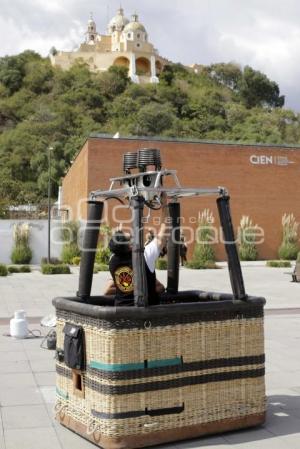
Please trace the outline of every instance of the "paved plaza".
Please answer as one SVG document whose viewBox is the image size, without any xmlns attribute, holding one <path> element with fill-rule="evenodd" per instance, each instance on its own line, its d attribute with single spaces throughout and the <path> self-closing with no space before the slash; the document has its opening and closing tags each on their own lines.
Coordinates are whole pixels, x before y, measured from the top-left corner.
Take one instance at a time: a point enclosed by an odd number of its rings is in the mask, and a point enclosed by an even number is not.
<svg viewBox="0 0 300 449">
<path fill-rule="evenodd" d="M 17 308 L 24 308 L 31 319 L 30 329 L 38 329 L 37 318 L 52 312 L 51 298 L 58 295 L 73 295 L 77 289 L 78 279 L 78 269 L 71 275 L 44 276 L 36 271 L 30 274 L 15 274 L 6 278 L 0 278 L 0 358 L 0 449 L 83 449 L 96 447 L 55 423 L 53 410 L 55 394 L 55 369 L 54 353 L 40 348 L 41 339 L 14 340 L 4 335 L 8 330 L 8 319 Z M 267 423 L 263 427 L 162 446 L 166 448 L 195 448 L 244 449 L 249 448 L 296 449 L 300 448 L 300 306 L 300 284 L 291 283 L 289 275 L 284 274 L 291 269 L 273 269 L 260 266 L 250 265 L 243 268 L 247 293 L 266 296 L 267 300 L 266 329 L 266 353 L 268 409 Z M 230 292 L 227 268 L 218 270 L 194 271 L 185 269 L 181 270 L 181 289 L 200 288 L 198 289 Z M 107 273 L 100 273 L 94 276 L 93 294 L 101 292 L 108 277 Z M 159 277 L 163 282 L 166 277 L 166 272 L 159 272 Z M 47 330 L 42 328 L 43 334 Z"/>
<path fill-rule="evenodd" d="M 5 278 L 0 278 L 0 318 L 10 318 L 16 309 L 24 309 L 29 317 L 41 317 L 53 312 L 52 299 L 57 296 L 74 296 L 78 288 L 78 278 L 79 268 L 72 268 L 73 275 L 42 275 L 36 268 L 31 274 L 14 274 Z M 264 296 L 267 300 L 267 308 L 300 308 L 300 284 L 291 282 L 291 275 L 286 273 L 292 272 L 292 268 L 268 268 L 261 262 L 243 264 L 243 272 L 246 290 L 249 295 Z M 180 270 L 180 290 L 200 289 L 199 290 L 231 293 L 231 289 L 227 267 L 223 266 L 218 270 L 192 270 L 184 268 Z M 97 295 L 102 294 L 109 275 L 106 271 L 94 275 L 92 294 Z M 158 277 L 165 285 L 167 276 L 166 271 L 157 271 Z"/>
</svg>

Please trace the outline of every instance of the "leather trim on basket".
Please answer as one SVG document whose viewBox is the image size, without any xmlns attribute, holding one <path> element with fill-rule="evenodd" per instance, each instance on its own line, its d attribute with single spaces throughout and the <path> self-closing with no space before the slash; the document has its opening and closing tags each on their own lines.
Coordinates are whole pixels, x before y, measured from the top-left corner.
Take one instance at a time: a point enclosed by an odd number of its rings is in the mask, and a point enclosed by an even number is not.
<svg viewBox="0 0 300 449">
<path fill-rule="evenodd" d="M 95 444 L 104 449 L 132 449 L 145 447 L 204 436 L 205 435 L 216 434 L 239 429 L 261 425 L 265 422 L 266 414 L 262 413 L 260 414 L 250 415 L 243 417 L 233 418 L 201 424 L 161 431 L 136 435 L 114 437 L 110 437 L 99 434 L 91 435 L 87 435 L 86 426 L 81 423 L 76 421 L 66 414 L 61 418 L 58 417 L 59 422 L 66 427 L 80 435 Z"/>
</svg>

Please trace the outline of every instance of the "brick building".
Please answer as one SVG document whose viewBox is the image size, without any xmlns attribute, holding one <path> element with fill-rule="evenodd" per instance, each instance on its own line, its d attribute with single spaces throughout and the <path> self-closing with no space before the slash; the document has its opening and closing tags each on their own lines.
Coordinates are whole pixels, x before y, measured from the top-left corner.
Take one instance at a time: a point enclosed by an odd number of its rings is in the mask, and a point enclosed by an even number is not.
<svg viewBox="0 0 300 449">
<path fill-rule="evenodd" d="M 293 213 L 300 222 L 300 147 L 288 146 L 250 145 L 215 142 L 191 141 L 151 138 L 125 138 L 115 139 L 110 136 L 98 135 L 88 139 L 63 180 L 62 195 L 63 206 L 69 209 L 69 219 L 86 219 L 87 208 L 85 201 L 90 191 L 101 188 L 105 189 L 109 188 L 109 178 L 122 175 L 122 157 L 125 152 L 147 147 L 160 149 L 164 167 L 170 169 L 176 169 L 183 187 L 210 187 L 225 186 L 229 191 L 231 198 L 231 206 L 234 224 L 237 229 L 242 215 L 249 215 L 253 221 L 264 230 L 264 242 L 258 246 L 259 258 L 264 259 L 276 258 L 281 239 L 281 221 L 283 213 Z M 214 197 L 182 200 L 182 214 L 184 231 L 188 240 L 192 234 L 188 227 L 195 229 L 199 213 L 208 207 L 212 210 L 218 227 L 218 216 Z M 221 245 L 216 245 L 218 259 L 224 259 L 224 251 Z M 125 218 L 127 212 L 119 211 L 116 220 Z M 110 213 L 107 219 L 110 225 L 114 224 Z"/>
</svg>

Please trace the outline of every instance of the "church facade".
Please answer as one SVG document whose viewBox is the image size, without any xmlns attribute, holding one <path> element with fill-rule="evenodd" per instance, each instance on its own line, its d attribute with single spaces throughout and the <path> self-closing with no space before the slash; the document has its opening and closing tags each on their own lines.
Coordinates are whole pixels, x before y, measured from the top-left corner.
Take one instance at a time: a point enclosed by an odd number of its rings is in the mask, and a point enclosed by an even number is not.
<svg viewBox="0 0 300 449">
<path fill-rule="evenodd" d="M 130 20 L 125 17 L 123 8 L 119 8 L 116 15 L 112 18 L 108 24 L 106 34 L 98 34 L 96 24 L 92 16 L 88 22 L 85 42 L 81 44 L 78 50 L 74 51 L 61 51 L 50 55 L 51 61 L 54 66 L 58 66 L 65 70 L 69 69 L 76 60 L 81 60 L 88 64 L 91 71 L 100 72 L 106 71 L 112 66 L 122 66 L 128 68 L 128 72 L 132 81 L 138 83 L 156 83 L 159 81 L 158 76 L 165 65 L 170 62 L 166 59 L 161 57 L 158 52 L 149 41 L 148 34 L 143 24 L 140 22 L 137 14 L 133 14 Z"/>
</svg>

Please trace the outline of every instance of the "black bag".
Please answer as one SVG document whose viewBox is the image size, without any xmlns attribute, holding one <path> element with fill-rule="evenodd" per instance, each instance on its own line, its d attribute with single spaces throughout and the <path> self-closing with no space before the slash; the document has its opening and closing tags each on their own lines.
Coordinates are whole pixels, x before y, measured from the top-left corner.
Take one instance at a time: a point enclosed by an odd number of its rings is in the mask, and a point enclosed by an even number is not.
<svg viewBox="0 0 300 449">
<path fill-rule="evenodd" d="M 84 368 L 84 332 L 82 327 L 74 324 L 66 323 L 63 331 L 65 336 L 64 339 L 64 360 L 66 364 L 69 368 L 81 370 Z"/>
</svg>

